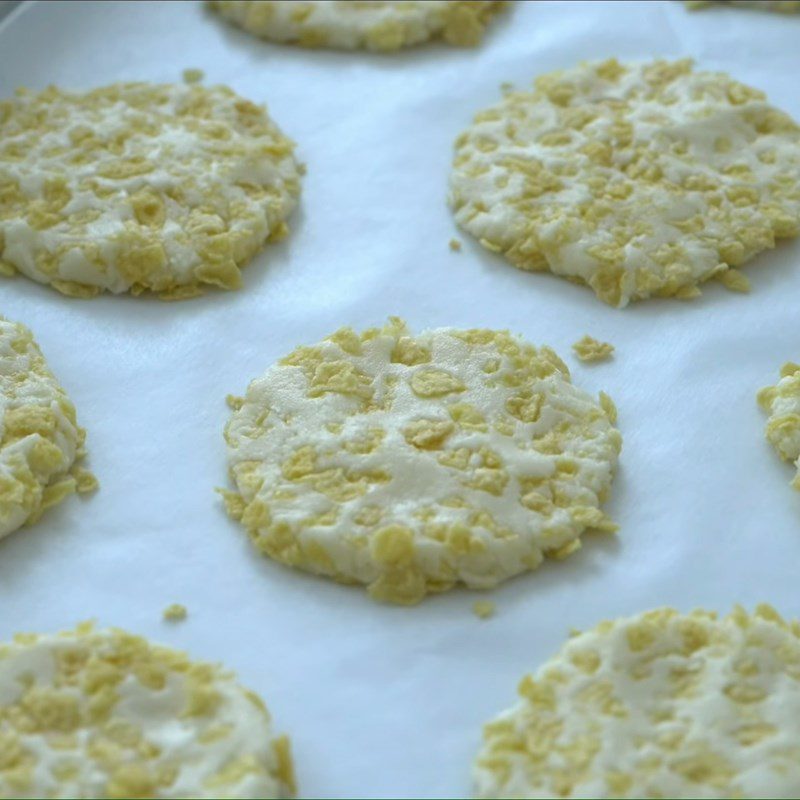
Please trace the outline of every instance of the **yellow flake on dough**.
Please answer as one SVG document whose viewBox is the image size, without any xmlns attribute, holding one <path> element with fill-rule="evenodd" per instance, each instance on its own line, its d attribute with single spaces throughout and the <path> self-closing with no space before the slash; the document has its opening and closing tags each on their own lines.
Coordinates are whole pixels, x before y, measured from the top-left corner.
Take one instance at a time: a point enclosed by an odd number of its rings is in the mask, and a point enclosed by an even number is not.
<svg viewBox="0 0 800 800">
<path fill-rule="evenodd" d="M 611 357 L 614 351 L 614 346 L 608 343 L 599 341 L 588 335 L 586 335 L 571 346 L 579 359 L 586 362 L 593 362 L 605 360 Z"/>
</svg>

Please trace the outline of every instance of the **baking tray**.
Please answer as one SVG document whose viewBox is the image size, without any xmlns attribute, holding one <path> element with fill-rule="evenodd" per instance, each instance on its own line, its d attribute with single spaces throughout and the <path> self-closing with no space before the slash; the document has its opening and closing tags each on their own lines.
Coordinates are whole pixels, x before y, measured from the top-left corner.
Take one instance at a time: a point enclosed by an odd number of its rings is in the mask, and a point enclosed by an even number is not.
<svg viewBox="0 0 800 800">
<path fill-rule="evenodd" d="M 306 51 L 264 43 L 224 24 L 197 3 L 25 3 L 0 23 L 0 96 L 9 96 L 18 85 L 81 87 L 122 80 L 175 81 L 186 67 L 202 68 L 208 83 L 224 83 L 268 107 L 309 167 L 289 239 L 267 249 L 245 270 L 244 289 L 175 304 L 123 296 L 74 301 L 22 278 L 0 282 L 0 313 L 29 325 L 76 404 L 101 490 L 88 500 L 71 499 L 0 544 L 0 640 L 19 630 L 52 631 L 91 617 L 228 664 L 270 705 L 278 728 L 292 737 L 301 795 L 312 797 L 441 797 L 466 795 L 482 723 L 513 702 L 517 680 L 557 649 L 569 630 L 663 604 L 720 609 L 768 600 L 789 616 L 800 614 L 796 574 L 800 556 L 800 495 L 788 486 L 793 473 L 763 440 L 764 417 L 755 404 L 755 391 L 774 380 L 783 361 L 800 358 L 797 301 L 800 290 L 800 243 L 785 244 L 751 262 L 752 295 L 733 294 L 711 284 L 697 301 L 652 300 L 619 311 L 602 305 L 589 290 L 551 276 L 519 272 L 456 230 L 445 201 L 452 142 L 476 111 L 498 100 L 501 81 L 524 85 L 536 74 L 590 58 L 694 57 L 702 68 L 720 69 L 767 91 L 774 103 L 800 118 L 800 20 L 730 9 L 688 13 L 680 3 L 518 3 L 495 22 L 480 49 L 463 50 L 433 45 L 394 55 Z M 213 488 L 227 483 L 222 428 L 229 414 L 224 401 L 297 344 L 313 342 L 342 325 L 376 326 L 390 314 L 402 315 L 414 329 L 441 325 L 505 327 L 553 347 L 572 365 L 575 382 L 590 391 L 606 390 L 617 402 L 625 447 L 608 512 L 621 526 L 617 537 L 587 537 L 582 552 L 510 582 L 490 594 L 498 608 L 495 618 L 481 622 L 469 611 L 477 595 L 457 590 L 409 609 L 377 605 L 364 592 L 288 570 L 255 555 L 240 526 L 228 520 Z M 617 345 L 615 361 L 587 368 L 571 359 L 570 344 L 587 332 Z M 189 621 L 172 627 L 161 621 L 161 610 L 175 600 L 189 606 Z M 453 235 L 465 244 L 459 254 L 447 248 Z"/>
</svg>

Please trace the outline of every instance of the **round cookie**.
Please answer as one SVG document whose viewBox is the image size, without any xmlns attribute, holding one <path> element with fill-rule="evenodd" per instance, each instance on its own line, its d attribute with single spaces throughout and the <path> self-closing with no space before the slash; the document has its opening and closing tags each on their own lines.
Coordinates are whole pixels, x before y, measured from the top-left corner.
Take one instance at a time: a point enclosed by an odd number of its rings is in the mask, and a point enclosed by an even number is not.
<svg viewBox="0 0 800 800">
<path fill-rule="evenodd" d="M 400 2 L 383 1 L 315 0 L 292 0 L 288 2 L 265 0 L 209 0 L 209 5 L 225 18 L 251 33 L 266 39 L 308 47 L 347 49 L 361 48 L 374 51 L 393 51 L 437 38 L 455 46 L 476 46 L 492 16 L 502 9 L 505 3 L 492 0 L 404 0 Z"/>
<path fill-rule="evenodd" d="M 477 115 L 471 127 L 456 140 L 450 199 L 458 224 L 491 250 L 502 253 L 514 265 L 524 270 L 546 271 L 588 284 L 602 301 L 617 307 L 654 295 L 687 298 L 699 294 L 698 284 L 715 276 L 734 289 L 746 288 L 741 274 L 727 271 L 774 244 L 776 238 L 795 236 L 800 230 L 800 128 L 786 114 L 768 105 L 763 93 L 737 82 L 723 73 L 693 72 L 691 60 L 622 64 L 611 58 L 540 76 L 529 91 L 510 91 L 499 104 Z"/>
<path fill-rule="evenodd" d="M 0 539 L 27 523 L 35 522 L 45 509 L 60 502 L 71 493 L 90 491 L 97 485 L 93 476 L 77 465 L 84 456 L 85 431 L 77 425 L 75 409 L 68 396 L 49 369 L 30 331 L 23 326 L 0 317 Z"/>
<path fill-rule="evenodd" d="M 19 634 L 11 643 L 0 645 L 0 797 L 163 798 L 280 798 L 294 794 L 292 763 L 287 737 L 275 737 L 267 710 L 260 698 L 239 685 L 232 674 L 217 665 L 191 661 L 184 653 L 163 647 L 118 629 L 98 630 L 85 623 L 73 631 L 50 635 Z"/>
<path fill-rule="evenodd" d="M 764 388 L 758 394 L 758 402 L 769 414 L 766 430 L 766 437 L 779 453 L 781 457 L 794 463 L 798 471 L 792 483 L 793 488 L 800 490 L 800 365 L 788 363 L 781 368 L 781 377 L 777 385 Z"/>
<path fill-rule="evenodd" d="M 519 685 L 520 702 L 484 727 L 484 743 L 475 767 L 476 796 L 483 798 L 608 797 L 675 798 L 794 797 L 800 782 L 797 740 L 800 735 L 800 623 L 786 624 L 771 607 L 762 604 L 751 616 L 738 606 L 727 618 L 699 610 L 684 614 L 667 608 L 600 625 L 571 639 L 533 675 L 526 676 Z"/>
<path fill-rule="evenodd" d="M 548 347 L 537 348 L 504 331 L 436 329 L 413 336 L 402 321 L 394 317 L 384 326 L 358 334 L 346 327 L 316 345 L 297 348 L 249 385 L 226 428 L 230 471 L 239 491 L 225 494 L 229 513 L 244 524 L 257 549 L 275 560 L 343 582 L 364 584 L 375 599 L 410 604 L 460 583 L 482 590 L 539 565 L 545 556 L 564 557 L 580 547 L 580 535 L 587 529 L 616 529 L 599 507 L 608 493 L 621 444 L 613 402 L 602 393 L 599 401 L 571 384 L 567 367 Z"/>
<path fill-rule="evenodd" d="M 0 271 L 21 273 L 71 296 L 92 296 L 104 290 L 112 293 L 154 291 L 167 300 L 195 296 L 208 284 L 230 290 L 241 286 L 240 270 L 266 242 L 286 234 L 285 220 L 297 202 L 300 169 L 293 155 L 293 145 L 272 122 L 264 109 L 242 98 L 226 87 L 125 83 L 82 92 L 65 92 L 53 86 L 35 95 L 21 90 L 15 99 L 0 102 Z"/>
</svg>

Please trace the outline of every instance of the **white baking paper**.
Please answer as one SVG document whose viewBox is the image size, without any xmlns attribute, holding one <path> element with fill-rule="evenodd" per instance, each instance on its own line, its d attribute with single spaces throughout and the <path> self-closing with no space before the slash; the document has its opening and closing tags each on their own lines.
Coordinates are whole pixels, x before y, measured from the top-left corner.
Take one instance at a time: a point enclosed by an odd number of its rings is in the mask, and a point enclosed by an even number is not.
<svg viewBox="0 0 800 800">
<path fill-rule="evenodd" d="M 86 501 L 73 498 L 0 544 L 0 640 L 19 630 L 53 631 L 93 617 L 230 665 L 271 707 L 278 729 L 291 734 L 302 795 L 309 797 L 465 797 L 482 723 L 513 702 L 517 681 L 557 649 L 570 628 L 664 604 L 726 609 L 768 600 L 789 616 L 800 615 L 800 494 L 788 486 L 793 472 L 766 444 L 755 392 L 775 380 L 781 363 L 800 358 L 800 241 L 757 257 L 747 270 L 754 292 L 742 296 L 710 284 L 698 301 L 653 300 L 618 311 L 601 304 L 589 290 L 549 275 L 521 273 L 456 230 L 445 201 L 452 142 L 476 111 L 498 100 L 501 81 L 525 86 L 534 75 L 590 58 L 694 57 L 701 67 L 724 70 L 767 92 L 774 103 L 800 118 L 800 19 L 719 7 L 692 13 L 677 2 L 519 2 L 494 23 L 481 48 L 464 50 L 432 45 L 393 55 L 308 51 L 264 43 L 228 26 L 197 3 L 24 3 L 0 26 L 0 96 L 8 97 L 18 85 L 86 88 L 117 80 L 175 81 L 188 66 L 258 102 L 266 101 L 277 123 L 295 140 L 309 169 L 289 239 L 267 249 L 246 269 L 245 289 L 179 303 L 111 296 L 73 301 L 23 278 L 0 282 L 0 313 L 29 325 L 77 407 L 101 490 Z M 224 401 L 294 346 L 315 341 L 342 325 L 377 326 L 390 314 L 403 315 L 415 329 L 445 325 L 504 327 L 554 347 L 573 367 L 574 382 L 593 392 L 606 389 L 617 402 L 625 444 L 609 511 L 622 527 L 617 537 L 588 537 L 582 552 L 492 591 L 498 615 L 482 622 L 469 609 L 478 595 L 456 590 L 410 609 L 377 605 L 360 590 L 297 573 L 255 555 L 241 527 L 227 519 L 213 488 L 227 483 L 222 428 L 229 414 Z M 585 367 L 574 360 L 569 346 L 586 332 L 617 346 L 614 362 Z M 174 601 L 188 605 L 189 621 L 173 626 L 161 621 L 162 608 Z M 454 235 L 464 242 L 460 254 L 447 248 Z"/>
</svg>

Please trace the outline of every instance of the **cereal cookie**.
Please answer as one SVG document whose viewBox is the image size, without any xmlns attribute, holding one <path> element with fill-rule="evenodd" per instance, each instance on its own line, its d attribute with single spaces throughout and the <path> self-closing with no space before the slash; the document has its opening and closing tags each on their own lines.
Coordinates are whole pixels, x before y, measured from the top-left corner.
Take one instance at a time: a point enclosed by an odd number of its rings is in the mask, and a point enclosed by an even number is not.
<svg viewBox="0 0 800 800">
<path fill-rule="evenodd" d="M 526 676 L 519 685 L 520 702 L 484 727 L 484 744 L 474 769 L 478 798 L 612 797 L 663 798 L 795 797 L 800 781 L 797 741 L 800 734 L 800 623 L 785 623 L 771 607 L 762 604 L 752 615 L 737 607 L 727 618 L 699 610 L 684 615 L 672 609 L 660 609 L 622 620 L 604 622 L 589 632 L 578 634 L 533 675 Z"/>
<path fill-rule="evenodd" d="M 150 290 L 168 299 L 197 295 L 208 284 L 231 290 L 240 286 L 240 270 L 268 240 L 282 237 L 287 229 L 284 221 L 294 206 L 299 192 L 299 167 L 293 156 L 293 146 L 262 109 L 223 86 L 115 84 L 87 92 L 67 92 L 51 87 L 35 95 L 22 90 L 14 100 L 0 102 L 0 270 L 18 272 L 71 296 L 92 296 L 104 290 L 116 293 Z"/>
<path fill-rule="evenodd" d="M 792 483 L 793 488 L 800 490 L 800 365 L 788 363 L 781 368 L 781 378 L 776 385 L 762 389 L 758 394 L 758 403 L 770 414 L 766 429 L 766 437 L 779 453 L 781 457 L 794 463 L 798 471 Z"/>
<path fill-rule="evenodd" d="M 76 465 L 84 455 L 85 431 L 77 425 L 74 405 L 49 369 L 30 331 L 23 326 L 0 317 L 0 539 L 27 523 L 35 522 L 45 509 L 59 503 L 70 493 L 88 491 L 96 487 L 96 481 L 91 474 Z"/>
<path fill-rule="evenodd" d="M 504 331 L 437 329 L 414 336 L 400 319 L 392 318 L 386 326 L 359 334 L 345 327 L 317 345 L 297 348 L 251 384 L 226 427 L 230 469 L 238 491 L 225 494 L 229 512 L 243 523 L 258 550 L 281 562 L 343 582 L 365 584 L 375 599 L 410 604 L 460 583 L 483 589 L 538 566 L 545 556 L 561 558 L 578 549 L 585 529 L 612 530 L 616 528 L 599 508 L 609 491 L 621 443 L 613 402 L 602 393 L 599 401 L 571 384 L 568 369 L 549 347 L 537 348 Z"/>
<path fill-rule="evenodd" d="M 687 298 L 699 294 L 698 284 L 738 266 L 782 237 L 796 236 L 800 228 L 800 127 L 785 114 L 769 105 L 763 93 L 735 81 L 723 73 L 693 72 L 691 61 L 620 64 L 614 59 L 542 75 L 528 91 L 510 91 L 500 104 L 477 115 L 472 126 L 457 139 L 450 198 L 458 224 L 520 269 L 551 272 L 589 285 L 601 300 L 618 307 L 655 295 Z M 736 272 L 725 283 L 740 289 Z"/>
<path fill-rule="evenodd" d="M 249 32 L 266 39 L 308 47 L 322 47 L 342 49 L 362 48 L 374 51 L 393 51 L 437 38 L 457 46 L 474 46 L 478 44 L 489 21 L 506 3 L 488 0 L 402 0 L 398 2 L 375 0 L 293 0 L 287 1 L 257 0 L 209 0 L 209 5 L 226 18 Z"/>
<path fill-rule="evenodd" d="M 97 630 L 87 623 L 72 631 L 51 635 L 21 634 L 0 647 L 0 797 L 111 798 L 278 798 L 293 795 L 294 781 L 288 739 L 274 736 L 268 711 L 259 697 L 238 685 L 233 674 L 216 665 L 190 661 L 186 654 L 157 645 L 117 629 Z"/>
</svg>

